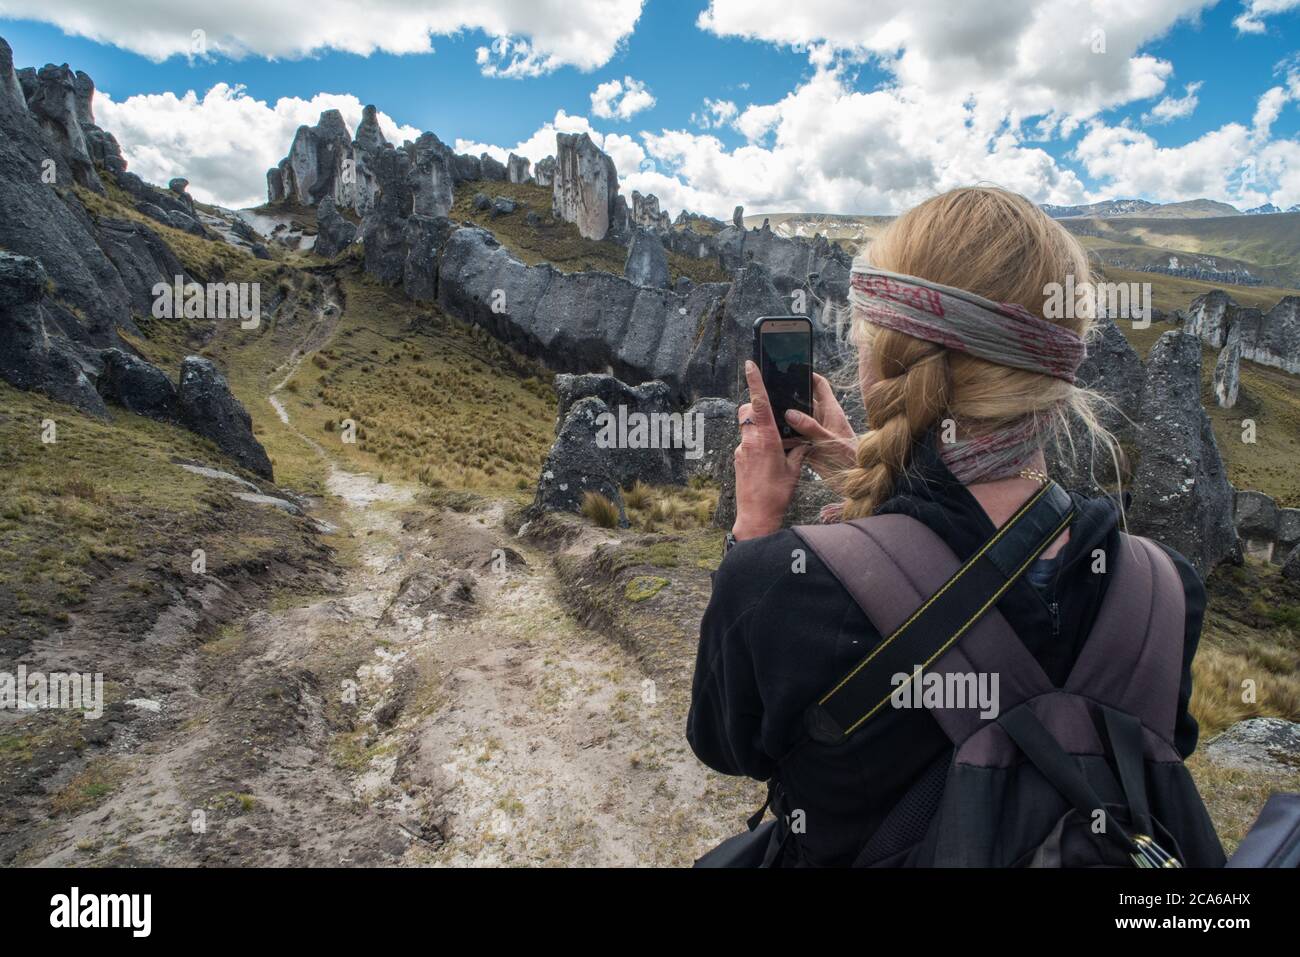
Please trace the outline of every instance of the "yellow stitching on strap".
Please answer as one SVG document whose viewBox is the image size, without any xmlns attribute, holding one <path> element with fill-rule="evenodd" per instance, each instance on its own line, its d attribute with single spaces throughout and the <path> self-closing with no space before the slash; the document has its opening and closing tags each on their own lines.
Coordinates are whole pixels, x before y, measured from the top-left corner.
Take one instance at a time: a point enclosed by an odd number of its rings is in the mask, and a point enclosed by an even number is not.
<svg viewBox="0 0 1300 957">
<path fill-rule="evenodd" d="M 820 699 L 818 703 L 821 707 L 878 654 L 885 648 L 935 601 L 960 579 L 965 572 L 1014 525 L 1016 521 L 1050 489 L 1052 485 L 1043 485 L 1040 490 L 1028 499 L 1020 508 L 975 555 L 964 564 L 942 587 L 921 606 L 902 624 L 874 649 L 835 686 Z"/>
<path fill-rule="evenodd" d="M 977 611 L 920 667 L 922 671 L 940 656 L 975 622 L 991 607 L 1019 577 L 1027 567 L 1045 548 L 1037 549 L 978 611 Z M 874 707 L 844 732 L 844 736 L 848 736 L 878 711 L 893 695 L 898 689 L 888 694 Z M 1074 516 L 1073 508 L 1066 519 L 1046 540 L 1048 546 L 1067 527 Z M 917 673 L 913 670 L 898 688 L 906 687 Z"/>
</svg>

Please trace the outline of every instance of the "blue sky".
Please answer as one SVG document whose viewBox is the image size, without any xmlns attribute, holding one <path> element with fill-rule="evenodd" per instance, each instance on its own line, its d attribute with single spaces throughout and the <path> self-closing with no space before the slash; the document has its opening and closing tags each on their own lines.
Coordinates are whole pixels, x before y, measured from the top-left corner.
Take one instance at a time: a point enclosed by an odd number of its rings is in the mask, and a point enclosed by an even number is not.
<svg viewBox="0 0 1300 957">
<path fill-rule="evenodd" d="M 194 59 L 168 50 L 212 18 L 210 12 L 177 17 L 184 3 L 139 3 L 141 17 L 165 18 L 156 35 L 141 40 L 124 15 L 66 1 L 0 6 L 38 19 L 0 19 L 18 66 L 65 62 L 90 74 L 107 99 L 99 120 L 121 139 L 133 166 L 148 178 L 188 175 L 196 193 L 231 203 L 248 201 L 264 172 L 287 148 L 294 127 L 316 109 L 320 93 L 376 104 L 397 126 L 433 131 L 450 143 L 545 153 L 549 125 L 589 129 L 617 161 L 624 186 L 658 193 L 673 211 L 684 205 L 721 215 L 739 201 L 754 211 L 894 212 L 931 192 L 969 180 L 1002 182 L 1040 201 L 1075 202 L 1122 194 L 1166 201 L 1204 196 L 1243 205 L 1300 203 L 1300 4 L 1257 19 L 1244 30 L 1233 23 L 1250 13 L 1241 0 L 1132 0 L 1133 11 L 1116 20 L 1113 12 L 1091 15 L 1107 34 L 1109 67 L 1073 63 L 1081 53 L 1075 38 L 1093 29 L 1088 10 L 1108 11 L 1101 0 L 1041 0 L 1032 17 L 1014 9 L 1027 0 L 1005 0 L 1010 31 L 1024 31 L 1010 48 L 990 54 L 980 23 L 958 16 L 946 28 L 947 10 L 937 0 L 805 0 L 794 12 L 788 2 L 573 0 L 556 8 L 616 22 L 604 36 L 571 41 L 523 11 L 526 5 L 500 0 L 483 28 L 467 13 L 457 32 L 430 36 L 433 53 L 386 53 L 412 45 L 410 24 L 400 18 L 421 4 L 384 0 L 394 7 L 394 35 L 383 33 L 384 12 L 371 4 L 371 21 L 358 23 L 373 50 L 365 55 L 329 48 L 349 42 L 292 33 L 300 19 L 331 4 L 287 4 L 294 19 L 278 23 L 275 14 L 243 22 L 232 13 L 207 32 L 217 46 L 247 48 L 238 59 L 217 51 Z M 518 78 L 486 75 L 479 51 L 497 35 L 530 44 L 530 51 L 559 50 L 558 60 Z M 643 86 L 655 103 L 627 118 L 596 115 L 591 95 L 601 83 L 630 79 Z M 1168 122 L 1154 122 L 1151 110 L 1194 84 L 1194 106 L 1171 107 Z M 1060 34 L 1070 37 L 1058 78 L 1053 53 L 1024 53 Z M 706 99 L 730 104 L 723 123 L 701 125 Z M 1262 97 L 1269 93 L 1275 116 L 1263 134 L 1252 129 Z M 203 100 L 218 83 L 234 89 L 218 104 Z M 195 91 L 193 105 L 155 99 Z M 455 26 L 459 3 L 423 4 L 442 8 Z M 255 146 L 235 140 L 259 134 L 279 141 Z M 87 28 L 98 40 L 65 33 L 63 27 Z M 1102 90 L 1114 77 L 1133 72 L 1113 89 Z"/>
</svg>

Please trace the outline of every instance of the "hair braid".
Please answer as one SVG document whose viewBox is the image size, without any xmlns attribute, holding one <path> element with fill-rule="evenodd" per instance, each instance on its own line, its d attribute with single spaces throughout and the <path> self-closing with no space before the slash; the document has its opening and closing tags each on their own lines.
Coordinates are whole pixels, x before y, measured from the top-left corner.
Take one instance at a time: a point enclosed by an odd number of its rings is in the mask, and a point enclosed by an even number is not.
<svg viewBox="0 0 1300 957">
<path fill-rule="evenodd" d="M 951 378 L 947 349 L 900 333 L 881 329 L 872 336 L 870 358 L 876 378 L 863 397 L 870 430 L 858 440 L 855 465 L 836 476 L 836 485 L 846 499 L 842 517 L 849 519 L 869 516 L 892 492 L 900 474 L 907 467 L 912 445 L 935 425 L 948 408 L 951 395 Z"/>
</svg>

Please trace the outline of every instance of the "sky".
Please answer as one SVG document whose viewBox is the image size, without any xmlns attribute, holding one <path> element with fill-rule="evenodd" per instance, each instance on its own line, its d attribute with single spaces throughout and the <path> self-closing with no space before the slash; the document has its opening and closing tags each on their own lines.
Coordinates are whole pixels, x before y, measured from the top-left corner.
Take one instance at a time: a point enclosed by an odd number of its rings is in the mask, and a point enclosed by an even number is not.
<svg viewBox="0 0 1300 957">
<path fill-rule="evenodd" d="M 533 162 L 554 153 L 555 133 L 585 131 L 614 158 L 624 192 L 654 193 L 674 216 L 681 208 L 727 218 L 738 203 L 749 212 L 897 213 L 944 189 L 975 183 L 999 184 L 1044 203 L 1071 204 L 1127 197 L 1163 202 L 1208 198 L 1247 209 L 1269 202 L 1284 208 L 1300 203 L 1300 0 L 476 0 L 301 0 L 201 2 L 197 0 L 0 0 L 0 34 L 12 45 L 16 67 L 65 62 L 95 79 L 97 122 L 117 136 L 132 170 L 153 183 L 184 175 L 198 199 L 239 208 L 265 200 L 265 171 L 285 155 L 297 127 L 336 107 L 354 127 L 365 104 L 377 105 L 384 134 L 395 143 L 429 130 L 462 152 L 527 155 Z"/>
</svg>

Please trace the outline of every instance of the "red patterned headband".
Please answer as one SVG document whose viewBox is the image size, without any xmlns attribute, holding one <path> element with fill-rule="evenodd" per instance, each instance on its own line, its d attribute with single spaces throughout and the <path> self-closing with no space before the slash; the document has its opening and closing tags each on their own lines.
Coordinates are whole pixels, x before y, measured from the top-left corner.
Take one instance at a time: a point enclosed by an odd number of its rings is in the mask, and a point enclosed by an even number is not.
<svg viewBox="0 0 1300 957">
<path fill-rule="evenodd" d="M 851 276 L 850 301 L 861 318 L 870 323 L 1002 365 L 1043 374 L 1074 383 L 1075 374 L 1086 353 L 1084 342 L 1074 331 L 1036 316 L 1018 304 L 994 302 L 969 292 L 918 278 L 867 267 L 854 267 Z"/>
</svg>

